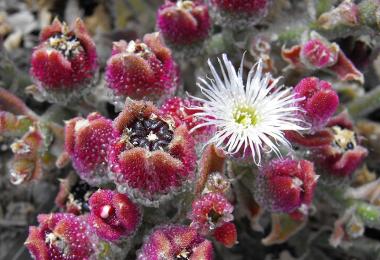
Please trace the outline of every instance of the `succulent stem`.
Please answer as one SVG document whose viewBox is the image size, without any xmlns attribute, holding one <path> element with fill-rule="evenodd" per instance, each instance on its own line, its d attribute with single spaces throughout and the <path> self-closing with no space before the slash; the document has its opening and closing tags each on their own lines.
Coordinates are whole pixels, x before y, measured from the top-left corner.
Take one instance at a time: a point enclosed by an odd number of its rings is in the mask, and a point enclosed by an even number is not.
<svg viewBox="0 0 380 260">
<path fill-rule="evenodd" d="M 354 119 L 359 118 L 365 116 L 379 108 L 380 108 L 380 85 L 372 90 L 361 97 L 356 98 L 356 99 L 348 104 L 347 107 L 349 113 Z"/>
</svg>

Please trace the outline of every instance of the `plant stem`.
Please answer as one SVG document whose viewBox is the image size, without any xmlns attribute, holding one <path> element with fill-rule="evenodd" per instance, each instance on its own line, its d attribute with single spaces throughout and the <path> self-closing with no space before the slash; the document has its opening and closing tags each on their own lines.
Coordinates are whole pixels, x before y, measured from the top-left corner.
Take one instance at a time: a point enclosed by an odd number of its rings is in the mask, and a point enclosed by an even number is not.
<svg viewBox="0 0 380 260">
<path fill-rule="evenodd" d="M 369 92 L 364 95 L 364 96 L 356 98 L 356 99 L 348 104 L 347 107 L 349 114 L 355 119 L 365 116 L 379 108 L 380 108 L 380 85 Z"/>
</svg>

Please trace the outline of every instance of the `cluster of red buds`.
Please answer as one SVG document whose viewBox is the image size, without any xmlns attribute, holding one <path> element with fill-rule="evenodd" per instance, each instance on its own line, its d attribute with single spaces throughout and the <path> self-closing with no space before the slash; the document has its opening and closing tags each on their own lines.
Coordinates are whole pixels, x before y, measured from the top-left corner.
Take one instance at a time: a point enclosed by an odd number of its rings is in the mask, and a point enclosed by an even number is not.
<svg viewBox="0 0 380 260">
<path fill-rule="evenodd" d="M 112 119 L 97 112 L 88 113 L 93 104 L 77 104 L 87 112 L 72 115 L 63 128 L 51 120 L 30 113 L 22 102 L 0 89 L 0 140 L 12 139 L 9 146 L 14 155 L 9 164 L 12 183 L 17 184 L 37 178 L 52 160 L 60 170 L 71 161 L 72 170 L 61 182 L 55 202 L 61 212 L 38 216 L 38 226 L 31 226 L 25 244 L 34 259 L 65 259 L 76 260 L 107 259 L 114 247 L 135 253 L 138 260 L 163 259 L 210 260 L 214 258 L 213 241 L 229 248 L 238 244 L 237 219 L 248 217 L 254 229 L 263 231 L 258 219 L 266 211 L 272 216 L 272 232 L 261 241 L 266 245 L 283 242 L 304 227 L 312 210 L 318 181 L 322 189 L 341 188 L 351 180 L 368 153 L 347 112 L 335 115 L 344 99 L 339 100 L 338 88 L 332 84 L 331 75 L 339 81 L 364 83 L 364 76 L 336 43 L 312 31 L 293 47 L 280 49 L 284 62 L 270 58 L 275 52 L 270 41 L 281 38 L 260 32 L 248 40 L 249 54 L 258 61 L 246 75 L 244 70 L 252 61 L 242 59 L 240 69 L 224 53 L 217 69 L 208 61 L 212 76 L 199 82 L 200 91 L 207 98 L 174 96 L 180 83 L 180 70 L 174 58 L 193 58 L 204 53 L 212 56 L 220 46 L 227 49 L 244 46 L 235 40 L 252 27 L 259 32 L 273 2 L 279 8 L 293 1 L 251 0 L 166 0 L 157 10 L 156 27 L 158 32 L 145 34 L 142 38 L 130 41 L 120 40 L 113 43 L 111 55 L 103 66 L 106 89 L 111 95 L 119 113 Z M 38 92 L 47 101 L 66 105 L 87 95 L 96 79 L 98 68 L 97 53 L 94 42 L 79 18 L 70 26 L 56 19 L 41 31 L 39 43 L 32 52 L 30 74 L 34 79 Z M 363 236 L 365 226 L 376 227 L 380 221 L 380 209 L 373 200 L 368 200 L 359 208 L 363 194 L 379 200 L 379 188 L 362 190 L 352 188 L 336 197 L 344 207 L 349 204 L 351 208 L 336 223 L 331 243 L 338 246 L 346 237 L 355 238 Z M 374 23 L 366 20 L 370 12 L 380 29 L 380 5 L 378 0 L 362 0 L 371 8 L 367 10 L 353 1 L 346 0 L 320 16 L 314 26 L 325 31 L 342 26 L 353 28 Z M 308 74 L 292 88 L 277 87 L 279 79 L 266 72 L 290 72 L 286 82 L 295 82 L 301 78 L 297 73 Z M 377 215 L 363 213 L 369 204 Z M 198 72 L 194 61 L 188 68 Z M 372 186 L 378 185 L 380 181 L 373 181 Z M 210 36 L 214 28 L 217 34 Z"/>
<path fill-rule="evenodd" d="M 233 221 L 233 207 L 225 197 L 224 195 L 217 193 L 208 193 L 193 201 L 192 209 L 189 215 L 189 219 L 192 220 L 191 226 L 199 230 L 200 233 L 204 234 L 208 234 L 216 228 L 221 226 L 227 222 Z"/>
<path fill-rule="evenodd" d="M 196 229 L 200 234 L 207 235 L 211 235 L 218 241 L 227 247 L 233 247 L 237 242 L 237 232 L 235 224 L 232 223 L 233 217 L 232 213 L 234 208 L 223 194 L 214 192 L 210 192 L 194 200 L 192 204 L 192 208 L 188 216 L 188 218 L 192 221 L 190 226 Z"/>
</svg>

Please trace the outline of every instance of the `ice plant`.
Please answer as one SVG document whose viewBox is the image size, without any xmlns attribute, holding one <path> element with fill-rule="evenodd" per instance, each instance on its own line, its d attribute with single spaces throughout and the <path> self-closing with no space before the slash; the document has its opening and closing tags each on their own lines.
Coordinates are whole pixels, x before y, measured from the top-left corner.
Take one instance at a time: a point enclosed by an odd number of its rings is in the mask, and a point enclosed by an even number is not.
<svg viewBox="0 0 380 260">
<path fill-rule="evenodd" d="M 355 132 L 353 125 L 346 113 L 343 113 L 331 119 L 327 125 L 328 129 L 333 137 L 332 142 L 327 145 L 312 149 L 312 154 L 319 155 L 315 157 L 316 167 L 322 175 L 322 180 L 327 180 L 328 183 L 331 177 L 339 179 L 346 177 L 350 177 L 353 173 L 362 163 L 364 159 L 368 154 L 368 150 L 360 145 L 360 139 Z"/>
<path fill-rule="evenodd" d="M 200 259 L 209 260 L 213 259 L 213 247 L 211 242 L 200 236 L 194 228 L 180 225 L 168 225 L 157 228 L 146 238 L 142 247 L 138 252 L 137 260 L 150 260 L 173 259 L 186 259 L 193 260 Z"/>
<path fill-rule="evenodd" d="M 299 145 L 302 149 L 308 149 L 308 157 L 314 161 L 317 171 L 322 176 L 321 180 L 327 184 L 335 184 L 346 180 L 351 177 L 354 172 L 362 163 L 364 159 L 368 154 L 368 151 L 365 147 L 361 146 L 360 138 L 356 133 L 352 122 L 346 113 L 344 112 L 330 119 L 325 128 L 312 134 L 301 135 L 292 133 L 287 134 L 292 143 Z"/>
<path fill-rule="evenodd" d="M 180 0 L 176 2 L 170 1 L 167 0 L 159 9 L 157 13 L 157 27 L 165 41 L 166 44 L 180 52 L 184 52 L 187 54 L 196 54 L 202 46 L 205 40 L 209 35 L 211 28 L 211 19 L 210 19 L 207 5 L 201 1 L 196 1 Z"/>
<path fill-rule="evenodd" d="M 74 167 L 80 177 L 91 184 L 96 185 L 107 181 L 107 164 L 106 159 L 108 146 L 113 137 L 112 134 L 113 132 L 112 121 L 102 116 L 99 113 L 95 112 L 88 115 L 86 119 L 79 117 L 74 118 L 66 122 L 65 131 L 65 152 L 64 156 L 68 155 L 71 159 Z"/>
<path fill-rule="evenodd" d="M 116 96 L 122 97 L 123 102 L 126 96 L 136 99 L 151 99 L 155 100 L 166 97 L 174 92 L 177 86 L 178 76 L 178 68 L 172 57 L 171 52 L 162 42 L 158 32 L 144 35 L 143 40 L 130 41 L 129 44 L 123 40 L 113 43 L 112 56 L 108 59 L 106 69 L 106 79 L 108 86 Z"/>
<path fill-rule="evenodd" d="M 318 177 L 315 173 L 313 163 L 306 160 L 301 160 L 299 161 L 288 158 L 282 159 L 275 159 L 269 162 L 268 164 L 261 168 L 260 172 L 257 176 L 255 183 L 255 198 L 260 205 L 271 212 L 283 212 L 290 213 L 298 210 L 305 214 L 312 201 Z"/>
<path fill-rule="evenodd" d="M 295 45 L 288 49 L 283 48 L 281 54 L 283 59 L 289 63 L 293 68 L 303 72 L 309 70 L 313 71 L 316 70 L 324 70 L 335 76 L 342 81 L 356 81 L 360 83 L 364 83 L 364 78 L 362 74 L 340 48 L 338 44 L 329 41 L 313 30 L 303 43 Z"/>
<path fill-rule="evenodd" d="M 263 150 L 272 151 L 280 156 L 279 143 L 289 148 L 290 144 L 284 136 L 284 131 L 289 130 L 299 131 L 305 129 L 301 125 L 302 120 L 296 116 L 301 110 L 296 104 L 301 99 L 292 94 L 290 89 L 286 89 L 276 86 L 279 79 L 272 80 L 270 73 L 262 75 L 262 63 L 260 60 L 249 72 L 246 83 L 243 82 L 243 64 L 237 73 L 232 63 L 224 53 L 223 57 L 224 67 L 219 60 L 222 75 L 222 79 L 210 61 L 209 64 L 214 79 L 208 82 L 202 78 L 198 85 L 207 99 L 194 97 L 194 99 L 203 102 L 203 106 L 194 106 L 193 108 L 199 110 L 195 115 L 205 121 L 193 128 L 194 130 L 201 127 L 210 126 L 216 126 L 216 132 L 214 136 L 209 139 L 208 143 L 215 143 L 216 146 L 222 149 L 228 154 L 233 155 L 242 151 L 244 155 L 247 152 L 251 153 L 253 159 L 256 164 L 260 164 Z"/>
<path fill-rule="evenodd" d="M 141 214 L 139 208 L 129 199 L 127 195 L 118 193 L 111 190 L 98 190 L 89 198 L 89 205 L 91 210 L 88 221 L 99 237 L 105 240 L 112 241 L 118 240 L 122 238 L 125 238 L 133 234 L 139 226 L 141 218 Z"/>
<path fill-rule="evenodd" d="M 155 0 L 144 1 L 132 0 L 98 1 L 0 0 L 0 169 L 0 259 L 12 259 L 14 250 L 19 248 L 19 232 L 41 212 L 54 212 L 38 216 L 38 223 L 31 227 L 26 246 L 34 259 L 59 260 L 89 260 L 138 259 L 143 260 L 274 259 L 379 259 L 380 197 L 380 0 Z M 50 17 L 65 17 L 70 25 Z"/>
<path fill-rule="evenodd" d="M 170 116 L 161 115 L 158 109 L 151 102 L 127 100 L 124 109 L 114 121 L 115 134 L 115 139 L 110 146 L 108 160 L 110 165 L 111 175 L 115 182 L 119 187 L 120 191 L 128 193 L 132 195 L 141 203 L 145 205 L 151 205 L 158 206 L 159 201 L 170 198 L 171 195 L 183 188 L 185 183 L 193 178 L 196 157 L 194 145 L 194 142 L 185 125 L 175 126 L 173 120 Z"/>
<path fill-rule="evenodd" d="M 320 129 L 324 126 L 337 110 L 339 103 L 339 99 L 338 95 L 330 83 L 319 79 L 315 77 L 308 77 L 300 81 L 295 87 L 293 91 L 296 95 L 297 98 L 305 98 L 297 103 L 301 106 L 301 107 L 305 113 L 303 115 L 306 121 L 310 123 L 312 131 Z"/>
<path fill-rule="evenodd" d="M 206 235 L 213 232 L 216 228 L 221 226 L 225 223 L 229 222 L 233 220 L 233 207 L 230 203 L 225 196 L 219 193 L 208 193 L 193 201 L 191 211 L 188 216 L 190 220 L 192 220 L 191 226 L 195 228 L 202 234 Z"/>
<path fill-rule="evenodd" d="M 17 185 L 30 180 L 37 179 L 42 176 L 44 165 L 44 159 L 46 159 L 47 152 L 48 148 L 52 141 L 52 138 L 50 134 L 48 129 L 43 124 L 35 123 L 34 125 L 29 127 L 27 132 L 19 139 L 16 139 L 10 146 L 11 149 L 14 155 L 10 163 L 10 180 L 13 184 Z"/>
<path fill-rule="evenodd" d="M 94 78 L 94 75 L 98 66 L 95 44 L 88 33 L 83 22 L 79 19 L 77 19 L 70 30 L 64 22 L 63 24 L 56 18 L 52 24 L 41 31 L 40 38 L 40 44 L 34 49 L 31 60 L 31 74 L 36 81 L 37 87 L 46 99 L 52 102 L 57 102 L 66 103 L 73 98 L 85 94 L 84 90 L 88 90 Z"/>
<path fill-rule="evenodd" d="M 217 23 L 225 27 L 237 28 L 239 29 L 244 28 L 248 28 L 249 26 L 253 26 L 258 23 L 266 16 L 271 0 L 210 0 L 211 9 Z"/>
<path fill-rule="evenodd" d="M 203 103 L 187 98 L 176 97 L 168 98 L 160 108 L 161 113 L 165 115 L 170 115 L 174 120 L 177 127 L 183 124 L 190 130 L 202 123 L 205 122 L 193 115 L 198 111 L 190 108 L 195 105 L 199 106 Z M 212 134 L 214 130 L 212 126 L 207 126 L 196 129 L 193 133 L 193 137 L 198 141 L 205 141 Z"/>
<path fill-rule="evenodd" d="M 32 226 L 29 230 L 29 235 L 25 243 L 31 254 L 36 260 L 57 259 L 88 260 L 93 259 L 95 251 L 92 243 L 94 242 L 90 231 L 85 221 L 82 219 L 72 214 L 64 213 L 41 214 L 38 216 L 39 226 L 37 227 Z"/>
</svg>

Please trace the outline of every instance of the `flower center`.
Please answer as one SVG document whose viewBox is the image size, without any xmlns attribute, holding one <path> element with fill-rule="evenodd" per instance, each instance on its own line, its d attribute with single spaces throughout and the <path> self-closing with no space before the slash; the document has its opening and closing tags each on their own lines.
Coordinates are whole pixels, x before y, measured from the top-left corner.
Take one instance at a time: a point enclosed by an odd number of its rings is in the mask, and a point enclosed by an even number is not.
<svg viewBox="0 0 380 260">
<path fill-rule="evenodd" d="M 68 255 L 69 249 L 69 247 L 67 243 L 60 237 L 52 232 L 51 233 L 47 233 L 45 237 L 45 243 L 50 247 L 53 245 L 58 248 L 60 252 L 64 255 Z"/>
<path fill-rule="evenodd" d="M 254 126 L 258 123 L 259 119 L 257 112 L 257 110 L 251 107 L 245 105 L 243 106 L 238 106 L 234 109 L 233 114 L 233 118 L 235 122 L 242 125 L 246 127 L 253 126 Z"/>
<path fill-rule="evenodd" d="M 206 185 L 207 185 L 207 189 L 213 191 L 223 191 L 223 192 L 228 190 L 230 186 L 230 182 L 224 176 L 218 172 L 213 172 L 215 173 L 211 173 Z"/>
<path fill-rule="evenodd" d="M 150 49 L 149 48 L 145 43 L 133 41 L 130 41 L 128 44 L 126 51 L 129 54 L 136 54 L 142 56 L 143 56 L 150 53 Z"/>
<path fill-rule="evenodd" d="M 292 188 L 301 189 L 302 191 L 303 181 L 297 177 L 294 177 L 292 180 Z"/>
<path fill-rule="evenodd" d="M 175 259 L 178 260 L 186 260 L 190 259 L 191 253 L 189 250 L 185 249 L 183 249 L 180 253 L 176 255 Z"/>
<path fill-rule="evenodd" d="M 96 191 L 96 189 L 90 186 L 85 182 L 80 180 L 72 187 L 68 196 L 66 203 L 66 207 L 69 207 L 74 206 L 82 213 L 88 212 L 90 211 L 89 207 L 88 202 L 89 197 Z"/>
<path fill-rule="evenodd" d="M 218 222 L 218 221 L 224 216 L 220 214 L 213 209 L 211 209 L 207 215 L 208 221 L 210 225 L 210 228 L 213 229 L 217 226 Z"/>
<path fill-rule="evenodd" d="M 348 129 L 344 129 L 338 126 L 333 126 L 332 129 L 334 133 L 334 144 L 332 144 L 343 152 L 345 151 L 352 150 L 357 146 L 355 132 Z"/>
<path fill-rule="evenodd" d="M 72 58 L 76 55 L 81 51 L 83 50 L 83 49 L 80 42 L 75 35 L 69 35 L 61 33 L 58 33 L 48 39 L 48 46 L 59 51 L 60 52 L 67 58 Z"/>
<path fill-rule="evenodd" d="M 182 1 L 184 0 L 181 0 L 177 2 L 178 9 L 179 8 L 181 8 L 186 10 L 187 9 L 191 9 L 193 6 L 193 2 L 188 0 Z"/>
<path fill-rule="evenodd" d="M 141 147 L 147 149 L 151 151 L 160 150 L 167 150 L 168 146 L 171 141 L 173 137 L 173 132 L 168 124 L 162 120 L 156 117 L 138 119 L 128 130 L 129 134 L 129 141 L 133 146 L 137 147 Z"/>
</svg>

